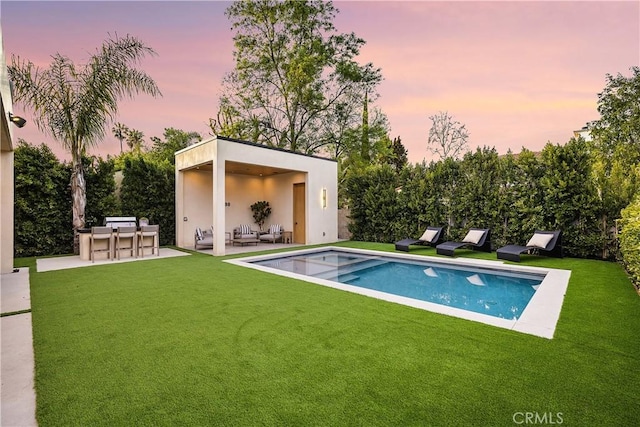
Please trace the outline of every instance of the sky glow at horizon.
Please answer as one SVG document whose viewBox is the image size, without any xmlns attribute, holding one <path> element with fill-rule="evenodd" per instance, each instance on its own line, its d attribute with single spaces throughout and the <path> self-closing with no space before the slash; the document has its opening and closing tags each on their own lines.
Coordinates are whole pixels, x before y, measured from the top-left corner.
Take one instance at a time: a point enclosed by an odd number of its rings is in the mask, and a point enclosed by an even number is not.
<svg viewBox="0 0 640 427">
<path fill-rule="evenodd" d="M 630 76 L 630 67 L 640 65 L 640 1 L 607 2 L 509 2 L 453 1 L 431 2 L 337 2 L 333 4 L 340 10 L 334 22 L 339 33 L 353 32 L 366 41 L 358 59 L 361 64 L 369 62 L 382 69 L 383 79 L 375 105 L 388 115 L 391 128 L 390 138 L 400 136 L 412 162 L 435 159 L 426 147 L 431 115 L 445 110 L 468 128 L 470 148 L 493 146 L 501 154 L 523 148 L 538 151 L 548 142 L 564 144 L 587 122 L 598 118 L 597 95 L 606 86 L 606 74 Z M 232 31 L 224 12 L 229 2 L 16 2 L 3 0 L 0 6 L 0 19 L 7 62 L 14 54 L 47 68 L 53 53 L 60 52 L 79 64 L 100 46 L 109 34 L 133 34 L 155 50 L 159 56 L 145 58 L 140 67 L 155 79 L 164 96 L 156 99 L 143 94 L 121 103 L 118 121 L 143 132 L 148 145 L 150 136 L 161 136 L 166 126 L 208 135 L 208 119 L 217 113 L 222 76 L 234 69 Z M 60 158 L 67 158 L 59 144 L 37 130 L 23 105 L 14 105 L 13 112 L 30 120 L 26 127 L 14 131 L 14 136 L 35 144 L 46 142 Z M 109 130 L 103 144 L 91 153 L 104 156 L 119 153 L 119 143 Z"/>
</svg>

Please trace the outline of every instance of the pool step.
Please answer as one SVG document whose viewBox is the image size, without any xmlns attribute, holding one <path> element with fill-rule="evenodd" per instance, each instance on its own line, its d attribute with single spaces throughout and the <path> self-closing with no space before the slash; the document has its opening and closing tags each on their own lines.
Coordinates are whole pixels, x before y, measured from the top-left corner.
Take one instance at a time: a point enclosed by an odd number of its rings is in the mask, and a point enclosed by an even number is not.
<svg viewBox="0 0 640 427">
<path fill-rule="evenodd" d="M 348 284 L 349 282 L 354 281 L 360 278 L 360 277 L 354 274 L 343 274 L 339 275 L 339 282 L 342 283 Z"/>
<path fill-rule="evenodd" d="M 388 261 L 376 259 L 370 259 L 368 260 L 363 260 L 362 262 L 354 263 L 346 267 L 340 268 L 339 271 L 329 271 L 315 275 L 317 278 L 345 283 L 358 279 L 359 275 L 353 274 L 364 270 L 380 266 L 388 263 Z"/>
</svg>

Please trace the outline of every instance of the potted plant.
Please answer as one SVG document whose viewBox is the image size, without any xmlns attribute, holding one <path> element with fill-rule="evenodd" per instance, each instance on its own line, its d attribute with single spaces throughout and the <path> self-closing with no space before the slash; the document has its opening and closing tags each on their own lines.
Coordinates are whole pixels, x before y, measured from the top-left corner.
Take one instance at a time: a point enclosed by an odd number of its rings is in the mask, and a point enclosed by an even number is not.
<svg viewBox="0 0 640 427">
<path fill-rule="evenodd" d="M 258 201 L 251 205 L 250 207 L 253 213 L 253 217 L 255 222 L 259 227 L 260 231 L 262 231 L 262 228 L 266 220 L 271 214 L 271 208 L 268 201 Z"/>
</svg>

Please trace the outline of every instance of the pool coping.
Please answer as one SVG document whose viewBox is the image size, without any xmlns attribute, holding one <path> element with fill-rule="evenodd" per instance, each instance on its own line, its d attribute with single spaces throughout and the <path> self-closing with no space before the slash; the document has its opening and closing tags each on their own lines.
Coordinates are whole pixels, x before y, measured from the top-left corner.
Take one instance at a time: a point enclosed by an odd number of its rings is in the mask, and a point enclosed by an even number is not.
<svg viewBox="0 0 640 427">
<path fill-rule="evenodd" d="M 323 247 L 230 259 L 223 261 L 231 264 L 305 281 L 345 291 L 359 294 L 432 312 L 460 318 L 549 339 L 553 338 L 572 271 L 551 268 L 506 264 L 502 261 L 483 260 L 464 258 L 447 258 L 370 250 L 332 246 Z M 308 254 L 327 251 L 332 250 L 370 255 L 430 262 L 434 263 L 473 266 L 499 270 L 507 270 L 545 275 L 544 279 L 520 316 L 517 320 L 505 319 L 425 301 L 390 294 L 378 291 L 340 283 L 254 264 L 250 262 L 265 260 L 298 254 Z"/>
</svg>

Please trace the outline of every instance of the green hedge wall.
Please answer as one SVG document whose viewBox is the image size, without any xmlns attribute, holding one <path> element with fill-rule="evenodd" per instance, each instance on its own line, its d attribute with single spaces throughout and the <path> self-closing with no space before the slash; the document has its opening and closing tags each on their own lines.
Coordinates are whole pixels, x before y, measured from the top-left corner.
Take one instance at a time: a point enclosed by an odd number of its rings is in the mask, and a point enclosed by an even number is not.
<svg viewBox="0 0 640 427">
<path fill-rule="evenodd" d="M 73 251 L 71 195 L 69 184 L 71 171 L 68 166 L 60 163 L 49 147 L 43 144 L 37 147 L 29 145 L 23 141 L 19 141 L 14 153 L 15 187 L 14 226 L 14 257 L 24 257 L 68 253 Z"/>
<path fill-rule="evenodd" d="M 632 281 L 638 290 L 640 290 L 640 196 L 638 196 L 629 206 L 622 210 L 622 217 L 620 223 L 621 227 L 620 238 L 620 250 L 624 264 L 631 277 Z"/>
<path fill-rule="evenodd" d="M 122 210 L 126 215 L 149 218 L 149 224 L 160 224 L 160 245 L 171 245 L 175 243 L 175 179 L 174 166 L 166 162 L 158 163 L 146 160 L 142 156 L 126 158 L 123 173 L 123 179 L 120 194 Z"/>
<path fill-rule="evenodd" d="M 73 253 L 72 201 L 70 190 L 70 165 L 59 161 L 50 149 L 44 144 L 38 147 L 19 141 L 14 153 L 15 189 L 14 256 L 21 257 L 64 254 Z M 160 245 L 174 244 L 175 238 L 175 224 L 174 167 L 167 161 L 149 161 L 141 156 L 126 156 L 123 169 L 124 176 L 120 193 L 116 192 L 114 159 L 87 157 L 83 159 L 87 188 L 86 226 L 102 225 L 106 216 L 129 215 L 139 217 L 145 216 L 154 224 L 160 224 Z"/>
<path fill-rule="evenodd" d="M 450 159 L 407 167 L 400 173 L 396 173 L 388 166 L 371 166 L 350 176 L 345 186 L 351 214 L 350 230 L 354 239 L 389 243 L 408 237 L 419 237 L 428 225 L 446 226 L 446 239 L 455 240 L 462 238 L 470 227 L 491 228 L 494 248 L 508 244 L 524 244 L 536 229 L 563 230 L 563 239 L 566 253 L 571 256 L 597 258 L 609 253 L 607 246 L 609 241 L 607 229 L 602 231 L 600 217 L 603 208 L 592 181 L 591 164 L 588 147 L 582 139 L 573 139 L 564 146 L 549 144 L 537 155 L 527 150 L 517 155 L 498 156 L 496 149 L 484 148 L 468 153 L 459 161 Z"/>
</svg>

